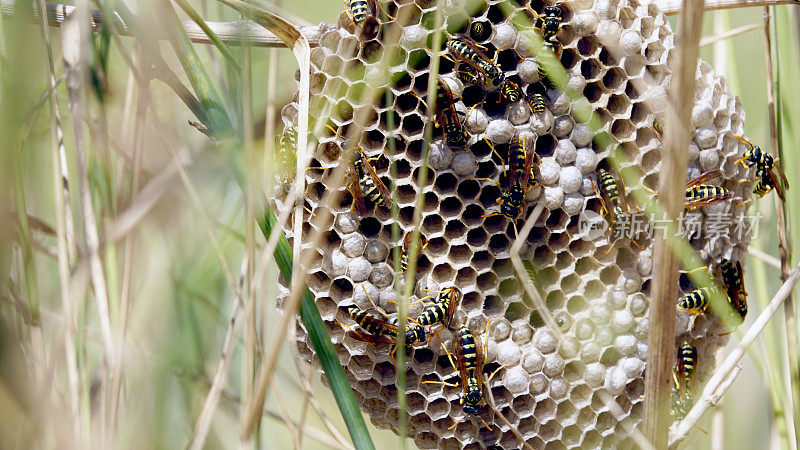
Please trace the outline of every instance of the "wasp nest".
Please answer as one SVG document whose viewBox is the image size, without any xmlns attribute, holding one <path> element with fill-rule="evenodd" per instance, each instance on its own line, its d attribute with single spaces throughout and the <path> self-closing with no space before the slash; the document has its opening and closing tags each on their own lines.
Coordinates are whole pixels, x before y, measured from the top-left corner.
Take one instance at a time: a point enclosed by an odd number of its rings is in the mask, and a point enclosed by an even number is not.
<svg viewBox="0 0 800 450">
<path fill-rule="evenodd" d="M 340 15 L 338 28 L 325 32 L 311 56 L 311 123 L 325 121 L 339 133 L 321 135 L 311 164 L 326 170 L 309 169 L 304 203 L 311 213 L 321 207 L 323 197 L 330 189 L 343 191 L 343 200 L 334 207 L 334 221 L 308 270 L 308 283 L 361 406 L 377 426 L 396 429 L 398 416 L 396 377 L 388 346 L 352 339 L 341 324 L 354 325 L 342 308 L 351 305 L 372 310 L 370 299 L 391 316 L 395 311 L 396 287 L 405 277 L 395 272 L 391 249 L 401 245 L 403 233 L 412 230 L 415 199 L 423 195 L 420 230 L 429 243 L 418 258 L 414 298 L 425 297 L 426 291 L 456 286 L 464 293 L 451 327 L 438 335 L 449 350 L 456 326 L 465 325 L 488 341 L 485 374 L 504 366 L 482 391 L 533 448 L 614 447 L 631 443 L 627 430 L 642 420 L 643 373 L 647 355 L 648 303 L 653 262 L 651 246 L 640 249 L 628 239 L 589 238 L 581 228 L 581 216 L 602 206 L 593 189 L 598 168 L 606 166 L 610 150 L 592 142 L 601 130 L 618 143 L 616 165 L 622 173 L 637 170 L 646 186 L 657 186 L 662 143 L 652 124 L 665 112 L 675 38 L 667 20 L 654 4 L 632 0 L 569 0 L 561 6 L 563 21 L 555 38 L 561 46 L 560 61 L 568 73 L 568 88 L 583 95 L 576 101 L 540 78 L 538 65 L 511 19 L 546 6 L 539 0 L 523 4 L 505 1 L 443 2 L 443 29 L 451 36 L 475 39 L 524 93 L 542 92 L 549 109 L 535 115 L 525 102 L 508 103 L 493 89 L 461 81 L 454 64 L 441 58 L 440 77 L 452 90 L 470 140 L 465 148 L 450 148 L 438 128 L 430 145 L 428 182 L 421 184 L 427 111 L 436 101 L 423 102 L 428 86 L 436 2 L 383 2 L 383 12 L 410 20 L 399 34 L 399 42 L 384 42 L 390 22 L 374 18 L 357 28 L 346 11 Z M 465 415 L 459 402 L 461 388 L 421 382 L 458 379 L 437 339 L 410 350 L 407 365 L 407 432 L 420 448 L 520 448 L 519 438 L 486 406 L 479 415 L 492 429 Z M 739 102 L 707 63 L 699 62 L 687 179 L 717 168 L 724 173 L 715 183 L 735 191 L 738 199 L 694 211 L 700 221 L 735 212 L 734 203 L 749 196 L 752 185 L 736 183 L 745 173 L 733 163 L 744 149 L 733 135 L 742 135 L 744 114 Z M 504 180 L 502 164 L 485 140 L 505 157 L 514 134 L 535 141 L 541 185 L 528 191 L 525 218 L 538 203 L 545 207 L 521 250 L 547 306 L 561 330 L 552 330 L 524 293 L 509 258 L 515 235 L 511 222 L 502 216 L 482 217 L 497 211 L 496 200 L 506 188 L 476 178 Z M 351 194 L 328 180 L 333 168 L 350 162 L 338 158 L 349 131 L 365 108 L 369 113 L 353 137 L 373 161 L 377 174 L 397 199 L 398 217 L 368 201 L 369 211 L 362 215 L 351 208 Z M 697 384 L 710 374 L 716 352 L 727 340 L 721 322 L 708 312 L 695 318 L 678 311 L 677 345 L 687 340 L 698 348 Z M 712 236 L 706 231 L 690 241 L 707 264 L 725 257 L 738 261 L 750 237 L 730 222 Z M 571 112 L 587 105 L 600 117 L 603 129 L 594 131 Z M 297 351 L 311 363 L 316 358 L 301 322 L 297 324 Z M 364 101 L 361 94 L 374 85 L 389 89 L 392 95 Z M 297 102 L 283 109 L 285 127 L 297 126 Z M 388 65 L 389 78 L 379 64 L 381 54 L 391 45 L 399 45 Z M 306 220 L 301 247 L 314 230 Z M 425 303 L 410 306 L 411 318 L 419 314 Z M 402 231 L 393 238 L 390 226 L 396 222 Z M 397 153 L 383 151 L 392 141 Z M 611 408 L 605 399 L 615 401 L 619 408 Z"/>
</svg>

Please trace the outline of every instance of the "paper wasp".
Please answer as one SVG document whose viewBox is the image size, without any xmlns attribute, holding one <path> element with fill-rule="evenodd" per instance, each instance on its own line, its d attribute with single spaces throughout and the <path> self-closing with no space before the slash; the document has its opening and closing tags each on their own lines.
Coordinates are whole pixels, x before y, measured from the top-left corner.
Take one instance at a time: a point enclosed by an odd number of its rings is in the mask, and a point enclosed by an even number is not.
<svg viewBox="0 0 800 450">
<path fill-rule="evenodd" d="M 680 309 L 695 315 L 704 313 L 708 309 L 712 296 L 724 294 L 717 288 L 710 286 L 705 286 L 694 290 L 682 297 L 678 304 L 679 309 Z"/>
<path fill-rule="evenodd" d="M 419 325 L 426 326 L 431 326 L 440 323 L 445 327 L 449 326 L 458 304 L 463 297 L 462 291 L 457 287 L 453 286 L 442 290 L 433 302 L 433 304 L 425 309 L 415 320 Z"/>
<path fill-rule="evenodd" d="M 462 82 L 467 83 L 478 85 L 483 85 L 484 83 L 483 78 L 479 70 L 473 65 L 465 63 L 460 63 L 456 69 L 457 75 Z"/>
<path fill-rule="evenodd" d="M 373 16 L 377 13 L 377 0 L 345 0 L 346 5 L 349 12 L 355 25 L 359 25 L 365 22 L 368 17 Z"/>
<path fill-rule="evenodd" d="M 399 328 L 397 324 L 388 321 L 388 317 L 376 307 L 375 308 L 384 318 L 379 317 L 354 305 L 349 305 L 344 308 L 349 317 L 361 327 L 354 329 L 349 329 L 346 335 L 360 341 L 375 344 L 387 344 L 393 346 L 389 356 L 394 361 L 395 348 Z M 406 326 L 405 338 L 405 342 L 408 347 L 416 346 L 427 342 L 424 328 L 417 323 L 412 326 Z"/>
<path fill-rule="evenodd" d="M 538 115 L 543 114 L 548 108 L 543 94 L 537 93 L 526 95 L 525 100 L 526 102 L 531 109 L 533 113 Z"/>
<path fill-rule="evenodd" d="M 391 195 L 388 189 L 378 175 L 371 162 L 379 159 L 379 157 L 367 157 L 362 146 L 358 145 L 356 149 L 357 154 L 351 165 L 350 172 L 351 180 L 348 187 L 353 197 L 353 207 L 362 215 L 367 212 L 367 207 L 364 200 L 367 199 L 378 206 L 388 207 L 392 204 Z M 329 130 L 338 135 L 335 129 L 327 125 Z"/>
<path fill-rule="evenodd" d="M 715 271 L 726 291 L 732 307 L 739 315 L 743 321 L 748 311 L 747 300 L 747 293 L 744 288 L 743 273 L 740 261 L 734 262 L 724 258 L 720 260 Z"/>
<path fill-rule="evenodd" d="M 693 404 L 693 392 L 692 379 L 697 363 L 697 349 L 687 341 L 684 341 L 677 351 L 677 363 L 673 372 L 672 405 L 671 414 L 681 419 L 688 413 Z"/>
<path fill-rule="evenodd" d="M 690 210 L 723 202 L 733 197 L 735 193 L 719 186 L 701 184 L 706 181 L 722 176 L 722 171 L 718 169 L 701 174 L 686 184 L 685 195 L 685 209 Z"/>
<path fill-rule="evenodd" d="M 411 240 L 412 236 L 412 232 L 407 232 L 404 237 L 402 247 L 400 262 L 400 266 L 401 272 L 405 273 L 408 269 L 409 255 L 411 248 L 412 241 Z M 418 247 L 417 255 L 421 254 L 422 251 L 428 244 L 427 240 L 423 234 L 419 232 L 418 237 Z"/>
<path fill-rule="evenodd" d="M 747 149 L 741 158 L 735 162 L 740 163 L 747 168 L 756 165 L 756 178 L 747 180 L 742 180 L 739 182 L 747 182 L 758 181 L 754 188 L 753 194 L 758 195 L 757 198 L 751 198 L 736 205 L 738 207 L 749 203 L 756 199 L 761 198 L 774 189 L 781 200 L 785 202 L 785 190 L 788 189 L 788 180 L 775 159 L 767 153 L 762 151 L 760 147 L 739 136 L 734 136 L 739 140 L 746 145 Z"/>
<path fill-rule="evenodd" d="M 684 341 L 682 345 L 679 348 L 677 354 L 677 364 L 676 369 L 677 375 L 683 376 L 684 384 L 689 383 L 696 367 L 697 359 L 697 351 L 695 347 L 691 345 L 688 341 Z"/>
<path fill-rule="evenodd" d="M 711 268 L 716 282 L 714 286 L 698 288 L 683 297 L 679 302 L 679 308 L 694 314 L 700 314 L 706 311 L 710 304 L 713 296 L 724 296 L 731 307 L 738 315 L 739 322 L 744 319 L 747 313 L 746 293 L 744 289 L 743 274 L 740 262 L 734 263 L 727 259 L 723 258 Z M 688 273 L 707 269 L 707 265 L 686 272 Z"/>
<path fill-rule="evenodd" d="M 563 1 L 552 6 L 545 6 L 541 15 L 534 10 L 530 9 L 536 17 L 537 27 L 535 27 L 540 33 L 544 40 L 549 41 L 556 35 L 562 21 L 562 13 L 561 6 Z"/>
<path fill-rule="evenodd" d="M 460 400 L 465 416 L 457 421 L 449 428 L 453 429 L 467 417 L 473 415 L 477 417 L 487 429 L 492 430 L 485 420 L 478 415 L 486 402 L 483 396 L 483 370 L 485 362 L 486 348 L 485 341 L 481 348 L 468 327 L 462 325 L 453 336 L 453 350 L 455 354 L 457 365 L 453 360 L 450 352 L 442 345 L 453 368 L 458 371 L 461 383 L 451 383 L 443 381 L 423 381 L 423 383 L 440 384 L 452 387 L 462 386 Z M 487 378 L 486 383 L 490 382 L 496 373 L 506 366 L 500 366 Z"/>
<path fill-rule="evenodd" d="M 516 133 L 512 138 L 509 147 L 509 172 L 505 173 L 507 181 L 506 191 L 495 201 L 501 209 L 497 212 L 481 216 L 488 217 L 500 215 L 511 221 L 517 234 L 517 227 L 516 222 L 525 211 L 526 195 L 530 189 L 540 184 L 536 176 L 538 160 L 533 144 L 526 136 L 521 139 Z M 484 180 L 500 185 L 497 181 L 487 178 L 472 178 L 476 180 Z"/>
<path fill-rule="evenodd" d="M 718 169 L 706 172 L 687 182 L 685 188 L 685 201 L 684 208 L 688 210 L 693 210 L 700 207 L 709 206 L 729 200 L 734 196 L 733 192 L 723 187 L 713 185 L 701 184 L 707 181 L 722 176 L 722 170 Z M 645 189 L 656 195 L 658 192 L 645 186 Z"/>
<path fill-rule="evenodd" d="M 454 97 L 448 83 L 439 78 L 438 83 L 435 114 L 437 122 L 442 129 L 447 143 L 450 147 L 459 148 L 463 147 L 467 145 L 470 137 L 460 120 L 456 110 Z"/>
<path fill-rule="evenodd" d="M 475 41 L 482 41 L 489 37 L 492 31 L 491 26 L 486 22 L 475 21 L 471 24 L 469 30 L 469 34 L 471 38 Z"/>
<path fill-rule="evenodd" d="M 505 79 L 505 74 L 496 62 L 490 59 L 485 55 L 477 44 L 466 38 L 457 38 L 453 37 L 448 40 L 447 47 L 454 56 L 461 61 L 470 64 L 474 64 L 474 67 L 479 70 L 492 85 L 496 87 L 501 85 Z"/>
<path fill-rule="evenodd" d="M 616 235 L 620 219 L 626 216 L 630 216 L 632 212 L 631 208 L 628 202 L 623 181 L 613 172 L 611 168 L 607 170 L 602 168 L 597 171 L 597 185 L 592 181 L 593 188 L 598 199 L 600 199 L 601 213 L 609 225 L 609 230 L 612 235 Z M 641 249 L 643 247 L 631 238 L 632 243 Z M 610 251 L 611 247 L 607 250 Z"/>
<path fill-rule="evenodd" d="M 510 80 L 505 80 L 502 84 L 500 88 L 501 98 L 509 103 L 513 103 L 519 101 L 523 96 L 522 92 L 518 85 L 514 82 Z"/>
<path fill-rule="evenodd" d="M 547 65 L 560 64 L 559 60 L 561 56 L 561 48 L 558 44 L 548 40 L 544 40 L 541 45 L 542 45 L 538 56 L 539 66 L 538 71 L 540 78 L 545 79 L 547 78 Z"/>
</svg>

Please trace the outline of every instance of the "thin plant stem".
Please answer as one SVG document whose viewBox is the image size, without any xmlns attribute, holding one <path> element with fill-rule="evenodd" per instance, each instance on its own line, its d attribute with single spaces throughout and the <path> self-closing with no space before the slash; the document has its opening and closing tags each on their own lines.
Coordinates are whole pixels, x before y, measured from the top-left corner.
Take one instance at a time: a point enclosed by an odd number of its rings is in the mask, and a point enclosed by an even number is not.
<svg viewBox="0 0 800 450">
<path fill-rule="evenodd" d="M 663 206 L 670 224 L 667 230 L 658 230 L 654 238 L 655 247 L 652 260 L 660 262 L 653 267 L 653 282 L 649 313 L 648 348 L 648 359 L 644 390 L 643 434 L 659 450 L 667 447 L 668 430 L 671 420 L 668 411 L 673 367 L 675 359 L 675 299 L 678 295 L 678 274 L 680 258 L 666 236 L 675 235 L 675 220 L 684 207 L 684 184 L 687 168 L 687 150 L 690 139 L 691 116 L 694 96 L 689 96 L 667 111 L 659 183 L 659 203 Z M 702 25 L 703 0 L 684 0 L 679 20 L 677 65 L 670 84 L 670 96 L 674 99 L 682 98 L 682 92 L 695 92 L 695 76 Z"/>
<path fill-rule="evenodd" d="M 796 374 L 800 374 L 798 347 L 796 336 L 797 329 L 793 298 L 789 295 L 784 304 L 784 319 L 790 390 L 786 393 L 787 398 L 780 400 L 788 406 L 784 410 L 784 419 L 786 423 L 786 439 L 793 439 L 789 436 L 795 436 L 792 446 L 796 449 L 799 441 L 796 432 L 800 427 L 800 384 Z M 780 160 L 781 152 L 779 142 L 779 131 L 775 105 L 776 91 L 779 87 L 777 75 L 773 69 L 772 50 L 772 37 L 773 31 L 770 8 L 765 5 L 764 10 L 765 61 L 767 86 L 767 104 L 770 134 L 770 146 L 773 154 Z M 773 195 L 776 213 L 779 252 L 781 267 L 781 280 L 785 282 L 789 274 L 791 259 L 791 250 L 788 238 L 788 229 L 787 216 L 783 203 L 778 196 Z"/>
<path fill-rule="evenodd" d="M 41 26 L 46 50 L 49 73 L 49 83 L 50 93 L 47 97 L 49 101 L 51 114 L 50 128 L 52 150 L 53 178 L 57 240 L 59 283 L 63 314 L 65 318 L 64 333 L 64 344 L 68 383 L 69 410 L 73 423 L 73 443 L 79 448 L 83 441 L 83 425 L 81 421 L 79 371 L 75 345 L 75 309 L 70 295 L 71 289 L 71 276 L 70 269 L 74 263 L 74 228 L 69 200 L 69 183 L 65 165 L 61 160 L 66 158 L 63 137 L 63 131 L 58 98 L 56 91 L 57 82 L 55 74 L 55 66 L 48 26 Z M 38 0 L 40 14 L 45 8 L 44 0 Z"/>
</svg>

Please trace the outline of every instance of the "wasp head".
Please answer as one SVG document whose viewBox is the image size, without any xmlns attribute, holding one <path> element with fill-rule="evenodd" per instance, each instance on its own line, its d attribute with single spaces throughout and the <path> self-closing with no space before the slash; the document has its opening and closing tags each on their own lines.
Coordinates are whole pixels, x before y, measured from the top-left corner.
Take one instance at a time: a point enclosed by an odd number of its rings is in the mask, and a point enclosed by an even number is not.
<svg viewBox="0 0 800 450">
<path fill-rule="evenodd" d="M 545 6 L 544 10 L 544 14 L 545 16 L 554 17 L 560 18 L 562 13 L 561 8 L 556 6 Z"/>
</svg>

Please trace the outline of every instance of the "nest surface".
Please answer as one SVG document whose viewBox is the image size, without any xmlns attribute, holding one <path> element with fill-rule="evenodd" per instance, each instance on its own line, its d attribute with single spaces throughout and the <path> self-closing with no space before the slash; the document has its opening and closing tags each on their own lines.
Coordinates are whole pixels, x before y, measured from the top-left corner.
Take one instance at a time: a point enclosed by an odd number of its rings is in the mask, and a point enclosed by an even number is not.
<svg viewBox="0 0 800 450">
<path fill-rule="evenodd" d="M 643 184 L 657 186 L 662 144 L 652 122 L 664 117 L 674 44 L 669 22 L 654 4 L 632 0 L 574 0 L 562 5 L 563 21 L 556 37 L 562 48 L 560 60 L 568 75 L 567 87 L 584 95 L 576 101 L 539 79 L 538 66 L 510 19 L 531 9 L 542 12 L 542 2 L 445 2 L 443 29 L 453 36 L 469 36 L 473 22 L 488 26 L 489 34 L 479 42 L 524 92 L 544 91 L 549 109 L 543 114 L 533 114 L 525 103 L 498 102 L 499 93 L 460 81 L 453 64 L 441 59 L 440 75 L 456 96 L 471 140 L 465 149 L 450 149 L 437 129 L 430 147 L 427 183 L 421 184 L 427 114 L 425 103 L 431 60 L 430 44 L 435 22 L 435 4 L 419 0 L 400 7 L 392 1 L 382 5 L 393 16 L 410 18 L 399 34 L 399 48 L 389 65 L 391 101 L 361 99 L 370 86 L 386 88 L 387 78 L 379 62 L 389 21 L 371 23 L 377 30 L 358 30 L 344 11 L 337 27 L 325 32 L 311 56 L 311 122 L 331 124 L 339 135 L 321 133 L 311 164 L 326 169 L 307 171 L 305 205 L 313 213 L 322 207 L 322 198 L 330 189 L 343 191 L 343 199 L 333 207 L 334 221 L 315 253 L 307 281 L 362 408 L 376 425 L 397 430 L 397 386 L 388 346 L 353 340 L 340 323 L 354 325 L 340 307 L 354 304 L 363 309 L 373 309 L 366 294 L 391 316 L 395 311 L 396 287 L 405 277 L 395 272 L 391 249 L 400 246 L 404 232 L 412 230 L 415 199 L 424 196 L 420 230 L 429 243 L 418 258 L 414 298 L 426 297 L 426 291 L 458 286 L 464 294 L 450 329 L 438 334 L 448 349 L 455 328 L 465 324 L 487 341 L 486 373 L 505 365 L 483 391 L 493 396 L 497 408 L 533 448 L 613 447 L 630 444 L 628 430 L 642 420 L 643 373 L 647 356 L 648 304 L 652 264 L 651 245 L 640 250 L 627 239 L 589 238 L 579 229 L 582 214 L 601 211 L 592 184 L 610 151 L 593 143 L 594 131 L 571 112 L 588 104 L 602 121 L 602 130 L 618 144 L 620 172 L 640 171 Z M 429 345 L 410 349 L 407 367 L 408 433 L 420 448 L 520 448 L 519 439 L 488 406 L 481 413 L 491 430 L 472 417 L 461 421 L 460 388 L 421 382 L 454 379 L 453 369 L 436 339 Z M 747 198 L 753 185 L 735 183 L 745 174 L 733 164 L 743 150 L 733 135 L 742 135 L 744 114 L 739 102 L 706 62 L 699 62 L 687 180 L 709 170 L 722 169 L 724 176 L 714 182 Z M 522 289 L 508 255 L 515 236 L 512 224 L 502 216 L 482 217 L 498 210 L 495 201 L 504 187 L 472 179 L 486 177 L 502 181 L 502 161 L 492 153 L 484 138 L 505 158 L 513 134 L 530 136 L 540 159 L 540 187 L 529 191 L 526 217 L 538 203 L 545 207 L 520 252 L 564 338 L 549 327 Z M 340 159 L 346 136 L 358 142 L 374 162 L 378 174 L 396 198 L 399 213 L 395 220 L 387 208 L 377 207 L 362 215 L 351 210 L 351 199 L 344 186 L 331 182 L 332 169 L 350 162 Z M 695 318 L 678 311 L 677 345 L 687 340 L 699 349 L 698 381 L 707 378 L 727 330 L 709 313 Z M 724 257 L 738 260 L 750 237 L 732 224 L 719 233 L 691 238 L 692 245 L 707 264 Z M 317 364 L 305 331 L 298 320 L 296 349 L 304 359 Z M 733 201 L 695 211 L 701 220 L 734 212 Z M 282 116 L 286 127 L 297 126 L 297 100 L 284 108 Z M 316 229 L 305 219 L 301 248 L 313 248 L 308 239 Z M 358 133 L 350 131 L 361 113 L 364 119 Z M 412 306 L 408 314 L 414 318 L 426 303 Z M 392 140 L 397 152 L 383 151 Z M 392 223 L 398 223 L 401 232 L 392 234 Z"/>
</svg>

